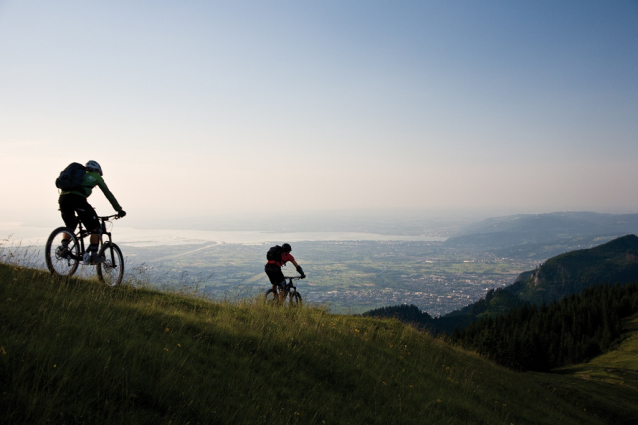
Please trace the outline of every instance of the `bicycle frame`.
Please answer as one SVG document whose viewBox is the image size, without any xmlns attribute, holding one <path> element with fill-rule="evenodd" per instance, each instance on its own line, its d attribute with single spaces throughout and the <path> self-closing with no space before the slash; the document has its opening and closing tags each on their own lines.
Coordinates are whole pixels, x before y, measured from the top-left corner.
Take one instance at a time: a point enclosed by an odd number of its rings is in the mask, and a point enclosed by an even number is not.
<svg viewBox="0 0 638 425">
<path fill-rule="evenodd" d="M 296 294 L 296 285 L 295 287 L 291 281 L 300 279 L 300 277 L 296 277 L 284 276 L 284 279 L 288 279 L 288 283 L 284 283 L 282 286 L 281 290 L 287 295 L 287 294 L 291 293 L 291 288 Z"/>
<path fill-rule="evenodd" d="M 108 232 L 106 228 L 106 222 L 112 219 L 117 219 L 120 217 L 117 215 L 112 215 L 108 216 L 97 217 L 100 221 L 100 228 L 98 233 L 99 237 L 99 243 L 102 247 L 104 243 L 103 238 L 104 234 L 108 236 L 108 242 L 112 244 L 112 237 L 111 232 Z M 80 247 L 79 260 L 82 260 L 85 253 L 85 249 L 84 238 L 93 234 L 87 229 L 83 228 L 82 222 L 80 220 L 78 223 L 78 230 L 75 235 L 80 243 Z M 115 262 L 114 254 L 111 249 L 111 261 Z"/>
</svg>

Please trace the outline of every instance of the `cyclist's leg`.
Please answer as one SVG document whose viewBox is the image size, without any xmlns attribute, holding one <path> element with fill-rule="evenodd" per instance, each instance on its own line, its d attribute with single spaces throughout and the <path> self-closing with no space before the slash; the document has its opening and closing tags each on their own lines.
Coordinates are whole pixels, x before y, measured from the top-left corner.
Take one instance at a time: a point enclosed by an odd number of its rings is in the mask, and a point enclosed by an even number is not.
<svg viewBox="0 0 638 425">
<path fill-rule="evenodd" d="M 76 206 L 76 198 L 79 196 L 72 194 L 65 194 L 59 196 L 59 203 L 61 215 L 66 227 L 74 232 L 78 224 L 78 219 L 75 212 Z M 61 239 L 69 241 L 70 236 L 65 234 Z"/>
<path fill-rule="evenodd" d="M 282 300 L 284 296 L 285 298 L 284 291 L 280 289 L 282 288 L 285 281 L 285 279 L 281 270 L 281 267 L 271 263 L 272 264 L 266 264 L 265 271 L 271 283 L 272 287 L 276 294 L 278 294 L 280 300 Z"/>
<path fill-rule="evenodd" d="M 100 224 L 95 211 L 91 205 L 87 202 L 86 198 L 78 197 L 77 204 L 75 208 L 79 218 L 86 227 L 91 232 L 90 240 L 90 244 L 86 251 L 89 253 L 93 262 L 97 258 L 97 254 L 99 246 L 99 234 Z"/>
<path fill-rule="evenodd" d="M 59 210 L 66 227 L 74 233 L 79 221 L 75 213 L 76 199 L 77 195 L 69 194 L 65 194 L 59 196 Z M 61 244 L 58 249 L 58 254 L 65 258 L 69 253 L 69 245 L 72 237 L 67 233 L 62 233 Z"/>
<path fill-rule="evenodd" d="M 285 281 L 286 280 L 282 281 L 280 285 L 279 296 L 279 301 L 281 302 L 285 301 L 286 297 L 289 294 L 283 289 L 285 286 Z"/>
</svg>

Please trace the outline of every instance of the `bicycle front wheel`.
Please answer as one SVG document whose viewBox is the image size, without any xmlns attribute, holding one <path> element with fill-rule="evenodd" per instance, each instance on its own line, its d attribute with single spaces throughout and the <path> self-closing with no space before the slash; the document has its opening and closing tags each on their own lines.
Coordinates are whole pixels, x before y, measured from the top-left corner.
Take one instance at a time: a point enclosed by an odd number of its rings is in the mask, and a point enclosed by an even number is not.
<svg viewBox="0 0 638 425">
<path fill-rule="evenodd" d="M 104 256 L 104 261 L 97 264 L 96 268 L 99 280 L 104 283 L 110 286 L 116 286 L 121 283 L 124 273 L 124 261 L 122 253 L 118 246 L 110 242 L 107 242 L 103 244 L 101 251 L 100 249 L 99 257 Z"/>
<path fill-rule="evenodd" d="M 290 306 L 295 307 L 301 307 L 302 303 L 302 299 L 301 295 L 297 292 L 295 292 L 290 294 L 290 298 L 289 300 Z"/>
<path fill-rule="evenodd" d="M 77 270 L 80 262 L 80 249 L 78 241 L 74 233 L 69 228 L 61 227 L 54 230 L 48 238 L 45 248 L 45 259 L 48 270 L 53 274 L 69 277 L 73 275 Z M 66 250 L 62 243 L 63 238 L 69 240 Z"/>
</svg>

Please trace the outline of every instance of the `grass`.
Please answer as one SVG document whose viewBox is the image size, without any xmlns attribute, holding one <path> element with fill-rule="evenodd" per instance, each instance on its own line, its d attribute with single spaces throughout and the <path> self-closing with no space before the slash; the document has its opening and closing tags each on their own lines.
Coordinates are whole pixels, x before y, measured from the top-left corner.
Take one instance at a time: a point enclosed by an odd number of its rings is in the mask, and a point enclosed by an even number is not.
<svg viewBox="0 0 638 425">
<path fill-rule="evenodd" d="M 179 294 L 149 290 L 130 284 L 115 288 L 106 287 L 93 280 L 52 278 L 48 273 L 21 266 L 0 264 L 0 408 L 4 423 L 89 423 L 194 424 L 198 423 L 339 424 L 601 424 L 607 422 L 553 390 L 538 375 L 516 373 L 493 364 L 476 355 L 454 348 L 396 321 L 328 314 L 322 307 L 284 308 L 265 305 L 259 298 L 222 302 L 213 302 Z M 569 375 L 551 375 L 554 379 L 576 380 Z"/>
<path fill-rule="evenodd" d="M 593 360 L 588 364 L 595 368 L 613 369 L 615 371 L 622 371 L 634 374 L 638 374 L 638 314 L 624 320 L 623 327 L 626 332 L 626 336 L 616 349 Z"/>
<path fill-rule="evenodd" d="M 534 374 L 537 381 L 551 390 L 564 400 L 575 406 L 588 410 L 595 415 L 605 419 L 607 423 L 632 425 L 636 424 L 638 416 L 638 408 L 635 403 L 638 398 L 638 314 L 624 320 L 624 339 L 610 351 L 585 363 L 557 369 L 555 374 Z"/>
</svg>

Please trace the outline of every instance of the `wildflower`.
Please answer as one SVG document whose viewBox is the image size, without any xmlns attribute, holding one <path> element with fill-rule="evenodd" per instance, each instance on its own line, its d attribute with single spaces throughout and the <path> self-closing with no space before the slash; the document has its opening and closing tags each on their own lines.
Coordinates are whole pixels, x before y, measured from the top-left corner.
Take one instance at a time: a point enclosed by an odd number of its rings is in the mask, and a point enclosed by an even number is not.
<svg viewBox="0 0 638 425">
<path fill-rule="evenodd" d="M 165 346 L 164 351 L 168 351 L 168 347 L 167 349 Z"/>
<path fill-rule="evenodd" d="M 439 399 L 437 399 L 437 403 L 441 403 L 441 400 Z"/>
<path fill-rule="evenodd" d="M 385 385 L 386 385 L 386 382 L 381 382 Z"/>
<path fill-rule="evenodd" d="M 55 368 L 58 366 L 56 365 L 52 366 Z"/>
<path fill-rule="evenodd" d="M 167 327 L 166 327 L 165 332 L 169 333 L 168 332 L 171 330 Z"/>
<path fill-rule="evenodd" d="M 4 355 L 6 355 L 7 354 L 5 349 L 4 347 L 0 347 L 0 353 Z"/>
<path fill-rule="evenodd" d="M 297 412 L 294 412 L 295 415 L 301 415 Z"/>
<path fill-rule="evenodd" d="M 177 344 L 177 346 L 181 348 L 182 347 L 181 344 Z"/>
</svg>

